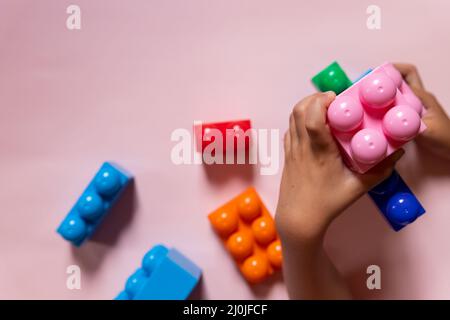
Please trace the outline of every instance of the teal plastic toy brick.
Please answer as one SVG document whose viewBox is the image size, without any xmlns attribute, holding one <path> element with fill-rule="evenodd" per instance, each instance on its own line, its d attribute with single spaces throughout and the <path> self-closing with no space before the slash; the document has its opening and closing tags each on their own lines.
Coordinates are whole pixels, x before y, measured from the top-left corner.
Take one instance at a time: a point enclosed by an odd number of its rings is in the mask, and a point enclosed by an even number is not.
<svg viewBox="0 0 450 320">
<path fill-rule="evenodd" d="M 352 85 L 352 83 L 338 63 L 335 61 L 328 66 L 313 77 L 311 81 L 317 89 L 319 91 L 323 92 L 328 91 L 332 91 L 336 93 L 336 95 L 340 93 Z"/>
<path fill-rule="evenodd" d="M 360 75 L 359 76 L 358 78 L 353 81 L 353 83 L 355 83 L 362 79 L 363 78 L 367 75 L 371 73 L 373 70 L 374 69 L 370 68 L 369 69 L 365 71 L 365 72 Z"/>
<path fill-rule="evenodd" d="M 57 232 L 65 239 L 77 247 L 82 245 L 85 241 L 91 237 L 110 210 L 118 200 L 128 184 L 132 180 L 132 176 L 126 171 L 114 163 L 105 162 L 101 167 L 70 211 L 57 229 Z"/>
<path fill-rule="evenodd" d="M 182 300 L 187 299 L 200 280 L 201 274 L 201 269 L 177 250 L 168 248 L 162 245 L 156 245 L 143 257 L 141 268 L 137 269 L 134 274 L 129 277 L 125 285 L 125 289 L 114 299 L 119 300 Z"/>
</svg>

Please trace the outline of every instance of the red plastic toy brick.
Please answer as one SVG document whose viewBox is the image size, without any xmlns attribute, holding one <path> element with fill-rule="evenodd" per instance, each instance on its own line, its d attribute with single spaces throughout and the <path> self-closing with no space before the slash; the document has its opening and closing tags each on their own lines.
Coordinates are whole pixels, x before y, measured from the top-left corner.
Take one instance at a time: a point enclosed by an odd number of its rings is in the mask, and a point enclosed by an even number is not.
<svg viewBox="0 0 450 320">
<path fill-rule="evenodd" d="M 250 120 L 235 120 L 237 121 L 232 121 L 212 123 L 203 123 L 194 125 L 194 132 L 197 144 L 197 152 L 203 152 L 208 145 L 214 141 L 215 136 L 211 130 L 218 130 L 221 134 L 223 145 L 222 153 L 225 153 L 232 145 L 235 152 L 240 149 L 249 150 L 251 135 L 247 130 L 251 129 L 251 124 Z"/>
<path fill-rule="evenodd" d="M 364 173 L 426 129 L 425 125 L 421 119 L 424 109 L 422 103 L 415 95 L 392 64 L 385 63 L 338 95 L 328 108 L 327 115 L 328 122 L 336 139 L 341 147 L 344 158 L 349 166 L 357 172 Z"/>
<path fill-rule="evenodd" d="M 261 200 L 255 189 L 251 187 L 207 216 L 208 217 L 214 229 L 221 238 L 224 244 L 236 262 L 242 274 L 249 283 L 258 283 L 264 281 L 277 270 L 281 268 L 282 260 L 281 244 L 276 231 L 274 220 Z"/>
</svg>

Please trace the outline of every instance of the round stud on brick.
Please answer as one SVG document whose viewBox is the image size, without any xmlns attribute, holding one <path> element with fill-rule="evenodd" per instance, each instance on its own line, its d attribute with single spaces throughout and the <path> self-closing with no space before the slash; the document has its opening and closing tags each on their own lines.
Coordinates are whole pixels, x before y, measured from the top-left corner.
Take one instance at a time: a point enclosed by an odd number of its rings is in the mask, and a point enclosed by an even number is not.
<svg viewBox="0 0 450 320">
<path fill-rule="evenodd" d="M 267 255 L 268 258 L 271 265 L 277 268 L 280 268 L 282 264 L 282 251 L 281 242 L 280 240 L 276 240 L 269 245 L 266 251 Z"/>
<path fill-rule="evenodd" d="M 419 215 L 420 205 L 415 197 L 408 193 L 399 193 L 392 196 L 387 205 L 387 210 L 386 214 L 388 219 L 393 222 L 400 225 L 406 225 L 414 221 Z"/>
<path fill-rule="evenodd" d="M 119 174 L 115 171 L 111 169 L 107 168 L 100 171 L 95 180 L 95 185 L 97 190 L 101 195 L 106 196 L 112 196 L 120 189 L 121 185 Z"/>
<path fill-rule="evenodd" d="M 205 127 L 203 133 L 203 141 L 212 141 L 213 135 L 213 130 L 212 132 L 213 128 L 207 127 Z"/>
<path fill-rule="evenodd" d="M 383 68 L 384 70 L 389 77 L 395 84 L 397 88 L 400 88 L 403 80 L 401 75 L 399 71 L 391 64 L 387 64 L 383 66 Z"/>
<path fill-rule="evenodd" d="M 100 217 L 104 211 L 103 208 L 103 201 L 97 193 L 93 192 L 90 192 L 83 194 L 77 204 L 77 208 L 81 216 L 85 219 L 89 221 L 93 221 Z"/>
<path fill-rule="evenodd" d="M 260 255 L 255 255 L 246 259 L 241 267 L 241 271 L 246 279 L 251 283 L 259 283 L 267 277 L 269 269 L 269 265 L 268 261 L 264 256 Z"/>
<path fill-rule="evenodd" d="M 74 214 L 71 218 L 65 221 L 59 230 L 60 233 L 66 240 L 71 241 L 76 241 L 81 239 L 84 238 L 87 233 L 87 226 L 84 220 L 80 217 Z"/>
<path fill-rule="evenodd" d="M 254 244 L 253 239 L 248 233 L 242 232 L 237 232 L 230 236 L 230 237 L 227 241 L 226 245 L 228 249 L 234 258 L 239 261 L 245 259 L 253 253 L 253 248 Z"/>
<path fill-rule="evenodd" d="M 356 129 L 362 124 L 364 116 L 364 111 L 362 106 L 360 102 L 349 96 L 339 96 L 332 102 L 327 111 L 327 116 L 330 126 L 335 129 L 342 132 L 348 132 Z"/>
<path fill-rule="evenodd" d="M 213 227 L 219 235 L 223 237 L 227 237 L 235 231 L 237 230 L 239 221 L 237 214 L 235 212 L 223 210 L 218 213 L 212 214 L 210 220 Z"/>
<path fill-rule="evenodd" d="M 268 244 L 276 238 L 276 230 L 274 220 L 268 217 L 261 217 L 255 220 L 254 220 L 251 227 L 256 241 L 262 245 L 266 245 Z"/>
<path fill-rule="evenodd" d="M 383 119 L 383 129 L 386 135 L 395 140 L 404 142 L 408 141 L 412 139 L 418 134 L 420 129 L 421 121 L 419 114 L 413 109 L 408 106 L 404 105 L 399 105 L 389 110 L 385 115 Z"/>
<path fill-rule="evenodd" d="M 251 194 L 249 194 L 239 200 L 238 205 L 238 211 L 240 215 L 243 219 L 247 221 L 251 221 L 257 217 L 261 214 L 261 209 L 260 200 L 255 195 Z"/>
<path fill-rule="evenodd" d="M 147 275 L 143 269 L 138 269 L 136 272 L 129 277 L 125 285 L 125 290 L 130 298 L 133 299 L 133 298 L 139 291 L 142 287 L 145 282 Z"/>
<path fill-rule="evenodd" d="M 379 109 L 387 107 L 393 103 L 395 99 L 397 91 L 397 88 L 393 80 L 386 75 L 379 73 L 374 74 L 369 74 L 366 78 L 362 79 L 361 84 L 359 90 L 360 97 L 364 104 L 370 107 L 375 109 Z"/>
<path fill-rule="evenodd" d="M 235 124 L 230 131 L 232 137 L 240 137 L 241 133 L 244 133 L 243 129 L 237 124 Z M 227 128 L 227 132 L 228 134 L 228 130 Z"/>
<path fill-rule="evenodd" d="M 319 73 L 315 78 L 316 84 L 321 92 L 327 91 L 332 91 L 338 94 L 345 90 L 351 85 L 351 81 L 348 78 L 345 73 L 338 64 L 339 63 L 335 62 Z"/>
<path fill-rule="evenodd" d="M 168 253 L 169 250 L 164 246 L 162 245 L 155 245 L 151 250 L 147 252 L 143 258 L 142 263 L 142 267 L 144 271 L 148 274 L 149 274 L 161 263 L 164 258 Z"/>
<path fill-rule="evenodd" d="M 383 159 L 386 155 L 388 143 L 385 137 L 377 131 L 373 129 L 367 128 L 359 131 L 354 135 L 351 141 L 351 152 L 355 160 L 361 163 L 366 164 L 373 164 Z"/>
</svg>

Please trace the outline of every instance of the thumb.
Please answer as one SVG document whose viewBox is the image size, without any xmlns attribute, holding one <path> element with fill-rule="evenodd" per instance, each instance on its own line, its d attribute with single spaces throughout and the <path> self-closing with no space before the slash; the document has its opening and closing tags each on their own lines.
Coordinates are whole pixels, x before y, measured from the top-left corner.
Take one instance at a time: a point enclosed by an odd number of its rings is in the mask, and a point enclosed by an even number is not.
<svg viewBox="0 0 450 320">
<path fill-rule="evenodd" d="M 327 93 L 322 93 L 313 98 L 310 104 L 305 111 L 305 127 L 309 137 L 312 147 L 317 147 L 322 148 L 330 146 L 330 144 L 335 144 L 329 128 L 326 122 L 326 117 L 327 109 L 331 102 L 335 99 L 336 95 L 332 92 L 325 92 Z"/>
</svg>

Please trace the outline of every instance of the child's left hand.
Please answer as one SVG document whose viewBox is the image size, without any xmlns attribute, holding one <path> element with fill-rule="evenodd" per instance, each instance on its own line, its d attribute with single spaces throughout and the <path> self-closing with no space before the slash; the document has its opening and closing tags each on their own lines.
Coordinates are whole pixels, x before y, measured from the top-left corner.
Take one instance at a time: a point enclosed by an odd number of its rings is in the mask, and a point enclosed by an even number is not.
<svg viewBox="0 0 450 320">
<path fill-rule="evenodd" d="M 373 187 L 382 181 L 390 175 L 396 162 L 404 154 L 403 150 L 397 151 L 371 170 L 363 175 L 353 172 L 347 168 L 343 162 L 338 148 L 326 123 L 326 110 L 335 97 L 333 92 L 314 94 L 300 101 L 294 108 L 290 118 L 289 129 L 284 138 L 285 162 L 280 189 L 279 200 L 276 215 L 277 226 L 284 245 L 321 239 L 332 220 L 351 204 Z"/>
</svg>

